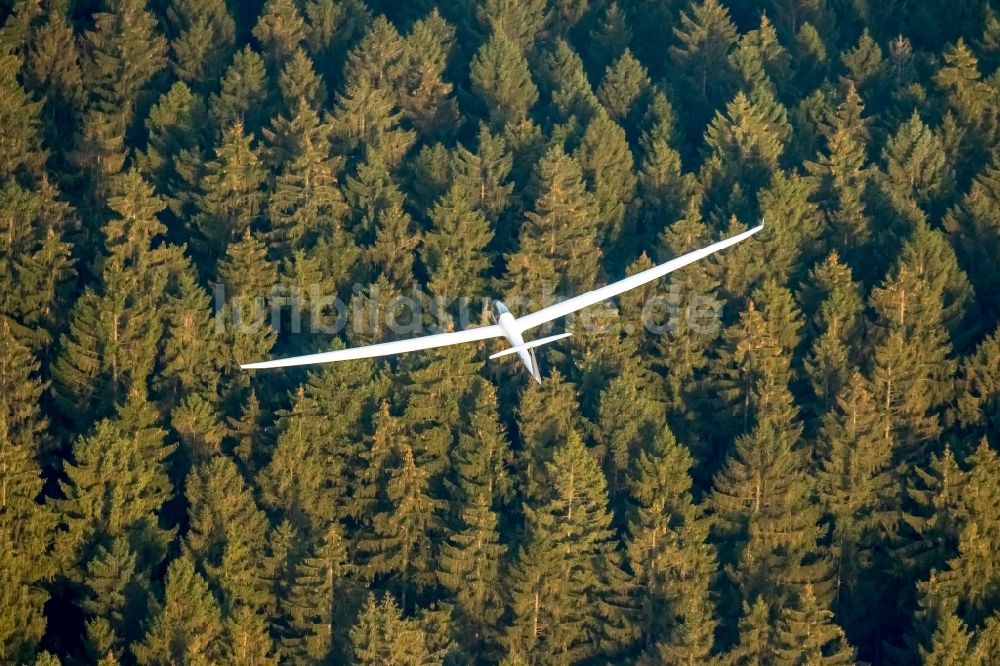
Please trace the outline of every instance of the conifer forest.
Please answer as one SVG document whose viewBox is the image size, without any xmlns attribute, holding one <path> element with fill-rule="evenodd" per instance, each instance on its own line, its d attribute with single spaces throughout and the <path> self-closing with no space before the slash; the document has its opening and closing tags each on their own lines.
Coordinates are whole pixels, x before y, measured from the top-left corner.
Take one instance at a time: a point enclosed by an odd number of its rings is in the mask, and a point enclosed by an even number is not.
<svg viewBox="0 0 1000 666">
<path fill-rule="evenodd" d="M 853 664 L 984 666 L 1000 663 L 1000 5 L 974 0 L 0 0 L 0 664 L 201 665 L 218 664 L 831 666 Z M 574 336 L 538 350 L 540 385 L 495 341 L 326 365 L 246 371 L 239 364 L 487 324 L 490 298 L 502 298 L 516 315 L 591 289 L 763 223 L 759 235 L 551 329 Z"/>
</svg>

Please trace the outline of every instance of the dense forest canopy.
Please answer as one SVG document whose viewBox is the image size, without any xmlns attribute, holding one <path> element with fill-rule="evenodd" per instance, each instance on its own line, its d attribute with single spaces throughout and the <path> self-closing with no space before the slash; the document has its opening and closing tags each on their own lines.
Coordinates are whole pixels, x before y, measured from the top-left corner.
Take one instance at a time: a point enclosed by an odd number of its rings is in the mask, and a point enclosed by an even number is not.
<svg viewBox="0 0 1000 666">
<path fill-rule="evenodd" d="M 996 664 L 1000 643 L 1000 10 L 981 0 L 453 0 L 6 0 L 0 16 L 0 663 L 39 664 L 708 664 Z M 420 331 L 481 323 L 484 295 L 524 307 L 542 295 L 572 295 L 764 222 L 755 238 L 619 299 L 595 327 L 568 325 L 574 336 L 539 352 L 545 381 L 537 386 L 511 358 L 485 362 L 501 343 L 457 346 L 393 358 L 273 372 L 240 372 L 237 363 L 393 339 L 387 304 L 406 301 Z"/>
</svg>

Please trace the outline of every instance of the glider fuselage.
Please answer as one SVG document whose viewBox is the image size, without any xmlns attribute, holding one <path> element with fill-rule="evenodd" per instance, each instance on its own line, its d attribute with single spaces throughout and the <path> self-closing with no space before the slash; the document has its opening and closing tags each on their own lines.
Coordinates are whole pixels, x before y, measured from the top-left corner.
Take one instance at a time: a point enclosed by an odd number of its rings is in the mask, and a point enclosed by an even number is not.
<svg viewBox="0 0 1000 666">
<path fill-rule="evenodd" d="M 494 300 L 492 305 L 495 318 L 497 323 L 501 328 L 505 336 L 512 346 L 519 347 L 525 344 L 521 329 L 517 324 L 516 319 L 502 302 L 498 300 Z M 526 349 L 516 352 L 533 378 L 540 383 L 541 379 L 533 349 Z"/>
</svg>

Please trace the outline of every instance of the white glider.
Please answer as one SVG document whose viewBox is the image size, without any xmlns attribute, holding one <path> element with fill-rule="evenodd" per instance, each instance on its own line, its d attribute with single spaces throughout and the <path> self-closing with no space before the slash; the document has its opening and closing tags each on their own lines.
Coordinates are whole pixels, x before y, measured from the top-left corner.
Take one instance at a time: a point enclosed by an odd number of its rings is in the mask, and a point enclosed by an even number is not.
<svg viewBox="0 0 1000 666">
<path fill-rule="evenodd" d="M 501 301 L 493 300 L 492 308 L 496 324 L 404 340 L 240 365 L 242 369 L 265 369 L 377 357 L 502 337 L 507 339 L 512 346 L 490 357 L 495 358 L 516 352 L 533 378 L 540 383 L 541 379 L 533 348 L 570 336 L 566 333 L 525 342 L 522 336 L 523 332 L 598 303 L 662 277 L 676 270 L 744 240 L 762 229 L 762 224 L 737 235 L 681 256 L 616 282 L 552 305 L 516 319 Z"/>
</svg>

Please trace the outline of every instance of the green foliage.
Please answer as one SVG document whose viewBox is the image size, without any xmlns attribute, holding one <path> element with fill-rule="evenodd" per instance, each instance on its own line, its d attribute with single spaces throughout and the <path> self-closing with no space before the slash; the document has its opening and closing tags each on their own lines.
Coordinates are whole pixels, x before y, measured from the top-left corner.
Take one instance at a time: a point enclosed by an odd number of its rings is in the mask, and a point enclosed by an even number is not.
<svg viewBox="0 0 1000 666">
<path fill-rule="evenodd" d="M 0 557 L 0 663 L 37 663 L 680 664 L 992 663 L 999 650 L 1000 444 L 1000 164 L 997 160 L 1000 22 L 989 2 L 803 2 L 508 0 L 397 3 L 362 0 L 12 0 L 0 12 Z M 525 333 L 529 339 L 565 329 L 573 338 L 537 351 L 544 383 L 525 377 L 516 355 L 486 362 L 502 341 L 286 371 L 242 371 L 239 364 L 490 323 L 487 299 L 502 298 L 516 316 L 760 225 L 760 235 L 571 319 Z"/>
</svg>

